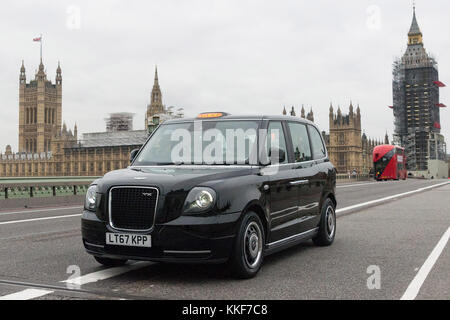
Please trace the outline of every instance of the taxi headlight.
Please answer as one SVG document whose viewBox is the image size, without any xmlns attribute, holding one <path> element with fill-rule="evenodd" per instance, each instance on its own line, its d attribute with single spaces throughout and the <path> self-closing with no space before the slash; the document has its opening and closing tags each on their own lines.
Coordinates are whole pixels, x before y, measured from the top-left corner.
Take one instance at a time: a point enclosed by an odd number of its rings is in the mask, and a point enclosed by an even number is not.
<svg viewBox="0 0 450 320">
<path fill-rule="evenodd" d="M 195 213 L 204 212 L 210 209 L 214 206 L 216 199 L 216 193 L 213 189 L 205 187 L 196 187 L 191 190 L 188 195 L 185 201 L 184 206 L 184 213 Z"/>
<path fill-rule="evenodd" d="M 94 211 L 96 210 L 97 190 L 97 186 L 95 185 L 93 185 L 89 187 L 87 191 L 85 200 L 85 204 L 84 206 L 86 210 Z"/>
</svg>

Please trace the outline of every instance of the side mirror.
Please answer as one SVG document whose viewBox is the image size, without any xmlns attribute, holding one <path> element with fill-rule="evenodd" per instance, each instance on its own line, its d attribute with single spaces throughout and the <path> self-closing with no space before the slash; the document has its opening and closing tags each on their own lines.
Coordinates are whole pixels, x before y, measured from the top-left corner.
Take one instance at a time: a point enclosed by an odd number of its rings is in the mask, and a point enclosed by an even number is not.
<svg viewBox="0 0 450 320">
<path fill-rule="evenodd" d="M 271 148 L 269 151 L 269 159 L 271 164 L 275 164 L 284 163 L 286 159 L 286 155 L 285 151 L 278 148 Z M 276 157 L 278 154 L 278 159 L 276 159 Z M 278 162 L 275 161 L 278 160 Z"/>
<path fill-rule="evenodd" d="M 135 149 L 131 151 L 130 156 L 130 162 L 131 164 L 137 155 L 140 149 Z"/>
</svg>

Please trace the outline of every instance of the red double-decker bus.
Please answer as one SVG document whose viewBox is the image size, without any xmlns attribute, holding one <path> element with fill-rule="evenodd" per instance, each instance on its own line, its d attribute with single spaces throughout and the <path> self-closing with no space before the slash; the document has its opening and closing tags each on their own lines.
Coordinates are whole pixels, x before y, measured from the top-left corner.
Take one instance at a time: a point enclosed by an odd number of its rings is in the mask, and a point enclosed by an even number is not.
<svg viewBox="0 0 450 320">
<path fill-rule="evenodd" d="M 404 148 L 392 145 L 381 145 L 375 147 L 373 153 L 374 171 L 374 175 L 376 180 L 397 180 L 401 179 L 405 180 L 407 176 L 406 161 L 405 153 Z"/>
</svg>

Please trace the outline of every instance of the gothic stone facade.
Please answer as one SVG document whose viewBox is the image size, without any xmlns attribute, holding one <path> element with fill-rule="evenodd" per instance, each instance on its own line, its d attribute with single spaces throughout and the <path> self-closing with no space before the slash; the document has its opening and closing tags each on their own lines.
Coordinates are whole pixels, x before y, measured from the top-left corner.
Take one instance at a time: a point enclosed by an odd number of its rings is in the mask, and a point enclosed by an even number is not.
<svg viewBox="0 0 450 320">
<path fill-rule="evenodd" d="M 372 156 L 374 147 L 383 143 L 381 142 L 368 139 L 365 133 L 361 134 L 361 117 L 360 108 L 358 105 L 355 114 L 353 106 L 350 102 L 349 114 L 342 114 L 339 106 L 336 115 L 333 111 L 333 105 L 330 106 L 329 115 L 329 135 L 326 139 L 330 160 L 336 167 L 339 173 L 346 173 L 355 171 L 361 174 L 366 174 L 370 172 L 373 167 Z M 389 144 L 389 140 L 386 133 L 384 144 Z"/>
</svg>

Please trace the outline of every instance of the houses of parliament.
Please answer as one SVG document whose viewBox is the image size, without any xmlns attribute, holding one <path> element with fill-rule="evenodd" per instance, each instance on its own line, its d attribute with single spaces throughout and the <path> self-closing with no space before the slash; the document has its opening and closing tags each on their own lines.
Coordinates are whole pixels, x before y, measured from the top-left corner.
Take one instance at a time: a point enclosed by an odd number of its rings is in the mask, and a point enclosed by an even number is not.
<svg viewBox="0 0 450 320">
<path fill-rule="evenodd" d="M 59 62 L 54 83 L 47 78 L 44 65 L 41 58 L 38 70 L 31 81 L 27 82 L 25 67 L 23 61 L 20 69 L 19 86 L 19 122 L 18 151 L 14 152 L 9 144 L 4 153 L 0 155 L 0 177 L 34 177 L 57 176 L 100 176 L 111 170 L 123 168 L 129 165 L 129 155 L 132 150 L 141 147 L 148 137 L 148 130 L 132 130 L 132 126 L 110 121 L 105 132 L 86 133 L 79 137 L 76 123 L 73 129 L 67 128 L 62 118 L 62 72 Z M 162 96 L 159 84 L 157 70 L 155 70 L 154 84 L 150 98 L 150 103 L 147 107 L 145 120 L 146 128 L 157 125 L 153 119 L 165 118 L 168 112 L 162 101 Z M 121 114 L 114 114 L 113 117 L 121 119 Z"/>
</svg>

